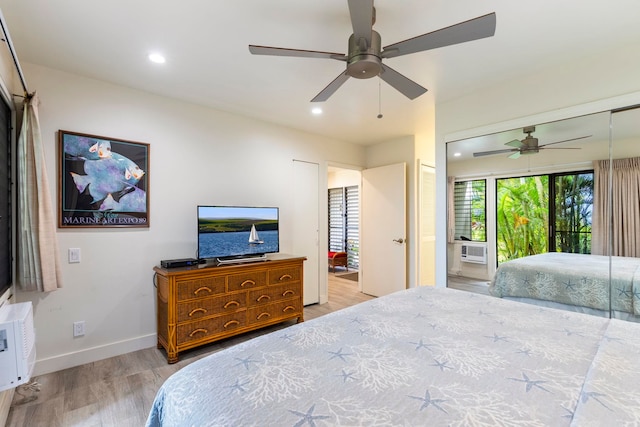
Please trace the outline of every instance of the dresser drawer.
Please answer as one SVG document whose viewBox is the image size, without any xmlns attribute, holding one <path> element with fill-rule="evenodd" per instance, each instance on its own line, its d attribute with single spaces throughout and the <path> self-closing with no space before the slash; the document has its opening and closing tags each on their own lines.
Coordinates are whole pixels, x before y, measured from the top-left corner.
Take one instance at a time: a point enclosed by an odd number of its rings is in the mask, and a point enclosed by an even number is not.
<svg viewBox="0 0 640 427">
<path fill-rule="evenodd" d="M 263 286 L 265 286 L 267 282 L 267 270 L 257 270 L 235 275 L 228 275 L 228 290 L 229 292 L 248 289 Z"/>
<path fill-rule="evenodd" d="M 225 293 L 225 276 L 216 276 L 212 277 L 207 277 L 182 280 L 176 280 L 177 290 L 177 295 L 178 301 L 182 301 L 190 299 L 208 297 L 213 295 Z"/>
<path fill-rule="evenodd" d="M 287 266 L 289 267 L 274 268 L 269 271 L 269 284 L 272 285 L 276 284 L 280 284 L 293 281 L 300 281 L 302 274 L 302 269 L 297 266 Z"/>
<path fill-rule="evenodd" d="M 251 307 L 247 309 L 247 317 L 249 325 L 259 323 L 268 322 L 272 320 L 284 317 L 291 317 L 302 312 L 302 304 L 300 298 L 290 300 L 286 300 L 271 304 L 262 305 L 255 307 Z"/>
<path fill-rule="evenodd" d="M 199 341 L 209 337 L 229 332 L 246 326 L 246 311 L 242 311 L 199 321 L 182 324 L 177 326 L 177 344 L 179 345 L 195 341 Z"/>
<path fill-rule="evenodd" d="M 232 313 L 240 309 L 246 308 L 247 304 L 247 292 L 243 292 L 216 297 L 199 299 L 186 302 L 178 303 L 177 310 L 177 322 L 188 321 L 220 314 Z"/>
<path fill-rule="evenodd" d="M 262 305 L 280 301 L 278 300 L 289 299 L 301 296 L 301 284 L 297 282 L 283 285 L 274 285 L 255 290 L 249 292 L 249 297 L 248 302 L 249 306 Z"/>
</svg>

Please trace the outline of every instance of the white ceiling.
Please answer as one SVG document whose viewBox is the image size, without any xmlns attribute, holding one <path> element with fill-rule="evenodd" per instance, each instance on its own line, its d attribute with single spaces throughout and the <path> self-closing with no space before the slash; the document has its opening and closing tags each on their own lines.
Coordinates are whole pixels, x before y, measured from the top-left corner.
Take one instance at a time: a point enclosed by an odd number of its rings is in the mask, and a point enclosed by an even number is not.
<svg viewBox="0 0 640 427">
<path fill-rule="evenodd" d="M 384 46 L 492 12 L 498 14 L 495 37 L 385 60 L 386 64 L 430 90 L 412 102 L 377 78 L 366 80 L 349 79 L 323 106 L 324 115 L 312 117 L 310 100 L 344 69 L 344 63 L 331 60 L 250 55 L 249 44 L 347 53 L 347 39 L 352 32 L 346 0 L 303 1 L 299 0 L 191 0 L 183 2 L 165 0 L 55 1 L 31 0 L 0 0 L 0 5 L 20 60 L 122 85 L 350 142 L 370 144 L 420 132 L 425 125 L 424 117 L 439 103 L 548 67 L 559 67 L 586 55 L 599 55 L 624 43 L 640 44 L 640 3 L 636 0 L 586 1 L 582 0 L 494 1 L 468 0 L 376 0 L 377 21 L 374 27 L 381 35 Z M 153 51 L 163 52 L 168 62 L 161 66 L 149 62 L 146 55 Z M 384 117 L 378 120 L 379 98 Z"/>
</svg>

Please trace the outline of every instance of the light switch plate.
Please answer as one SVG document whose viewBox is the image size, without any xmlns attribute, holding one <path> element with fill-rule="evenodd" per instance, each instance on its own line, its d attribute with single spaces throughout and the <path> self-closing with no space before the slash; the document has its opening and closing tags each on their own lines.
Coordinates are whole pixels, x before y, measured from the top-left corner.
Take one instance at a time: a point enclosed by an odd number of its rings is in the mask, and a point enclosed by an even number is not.
<svg viewBox="0 0 640 427">
<path fill-rule="evenodd" d="M 68 262 L 71 263 L 80 263 L 81 259 L 80 252 L 80 248 L 69 248 L 68 251 Z"/>
</svg>

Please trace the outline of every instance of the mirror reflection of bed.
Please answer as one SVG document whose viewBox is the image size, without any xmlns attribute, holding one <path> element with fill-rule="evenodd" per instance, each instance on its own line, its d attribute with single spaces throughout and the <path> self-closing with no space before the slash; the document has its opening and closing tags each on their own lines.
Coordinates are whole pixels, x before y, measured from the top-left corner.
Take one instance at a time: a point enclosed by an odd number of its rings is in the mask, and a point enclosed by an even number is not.
<svg viewBox="0 0 640 427">
<path fill-rule="evenodd" d="M 448 208 L 447 286 L 545 306 L 634 321 L 640 321 L 640 128 L 640 107 L 611 112 L 607 111 L 548 123 L 534 123 L 526 127 L 447 143 Z M 537 137 L 538 149 L 527 152 L 527 137 Z M 610 167 L 612 183 L 609 191 Z"/>
</svg>

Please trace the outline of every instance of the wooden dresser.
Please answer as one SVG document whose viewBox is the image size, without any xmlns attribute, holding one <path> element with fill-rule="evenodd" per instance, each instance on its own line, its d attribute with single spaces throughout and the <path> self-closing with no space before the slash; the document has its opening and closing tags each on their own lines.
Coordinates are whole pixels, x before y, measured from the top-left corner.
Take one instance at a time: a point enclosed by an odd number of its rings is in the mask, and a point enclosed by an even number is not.
<svg viewBox="0 0 640 427">
<path fill-rule="evenodd" d="M 235 335 L 292 319 L 303 322 L 303 263 L 306 258 L 277 254 L 262 262 L 214 266 L 206 265 L 191 267 L 167 269 L 156 266 L 157 310 L 157 325 L 158 347 L 166 350 L 169 364 L 177 362 L 179 352 Z"/>
</svg>

